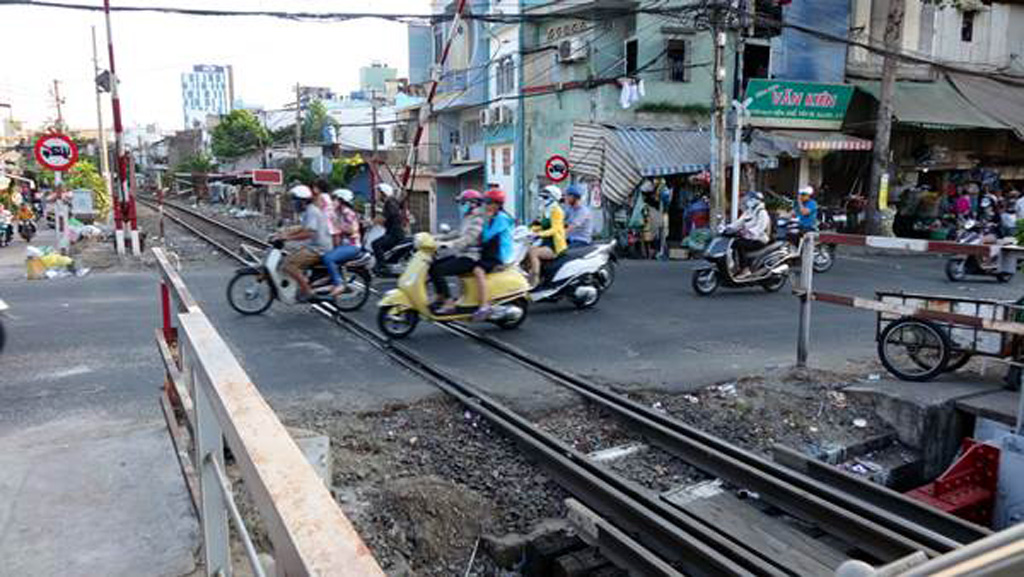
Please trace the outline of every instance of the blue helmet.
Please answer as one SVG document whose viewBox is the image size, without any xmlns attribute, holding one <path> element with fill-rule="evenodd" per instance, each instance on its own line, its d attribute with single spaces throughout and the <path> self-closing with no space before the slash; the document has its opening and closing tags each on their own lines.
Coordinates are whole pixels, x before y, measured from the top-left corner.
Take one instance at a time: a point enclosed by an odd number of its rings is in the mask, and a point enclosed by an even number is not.
<svg viewBox="0 0 1024 577">
<path fill-rule="evenodd" d="M 577 184 L 572 184 L 567 188 L 566 193 L 567 195 L 576 197 L 577 199 L 582 198 L 584 192 L 582 187 Z"/>
</svg>

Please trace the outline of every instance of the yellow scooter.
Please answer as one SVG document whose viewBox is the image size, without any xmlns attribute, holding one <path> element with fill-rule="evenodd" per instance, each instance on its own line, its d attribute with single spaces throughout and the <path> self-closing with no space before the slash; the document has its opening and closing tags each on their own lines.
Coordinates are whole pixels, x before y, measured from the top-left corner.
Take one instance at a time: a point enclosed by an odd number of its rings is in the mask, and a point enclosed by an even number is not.
<svg viewBox="0 0 1024 577">
<path fill-rule="evenodd" d="M 449 322 L 454 321 L 470 321 L 479 304 L 476 282 L 472 275 L 460 276 L 461 295 L 452 314 L 438 315 L 431 309 L 427 286 L 429 269 L 437 250 L 436 240 L 428 233 L 417 233 L 414 238 L 414 253 L 398 281 L 397 288 L 388 291 L 378 303 L 378 325 L 382 332 L 394 339 L 405 338 L 414 331 L 421 317 L 431 321 Z M 485 321 L 493 323 L 504 329 L 515 329 L 526 320 L 529 300 L 529 283 L 524 273 L 515 265 L 487 274 L 488 290 L 492 296 L 493 311 Z"/>
</svg>

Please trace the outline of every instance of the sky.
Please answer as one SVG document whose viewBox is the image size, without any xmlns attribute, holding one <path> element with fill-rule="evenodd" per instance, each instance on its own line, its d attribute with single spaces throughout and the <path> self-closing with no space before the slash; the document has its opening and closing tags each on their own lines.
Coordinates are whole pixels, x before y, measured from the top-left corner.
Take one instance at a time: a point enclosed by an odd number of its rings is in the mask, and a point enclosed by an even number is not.
<svg viewBox="0 0 1024 577">
<path fill-rule="evenodd" d="M 235 97 L 247 103 L 276 109 L 294 98 L 294 85 L 328 86 L 344 94 L 358 88 L 358 69 L 376 60 L 397 68 L 401 77 L 407 74 L 408 54 L 405 24 L 373 19 L 326 23 L 293 21 L 262 17 L 203 17 L 146 13 L 112 13 L 112 25 L 124 123 L 129 126 L 156 123 L 163 130 L 183 129 L 180 75 L 196 64 L 231 64 L 234 68 Z M 0 4 L 0 103 L 10 103 L 14 117 L 36 127 L 57 117 L 52 92 L 54 78 L 59 80 L 65 121 L 72 128 L 94 128 L 97 122 L 90 27 L 96 25 L 101 69 L 107 67 L 105 26 L 102 13 Z M 112 0 L 113 4 L 168 6 L 203 9 L 354 12 L 429 14 L 430 0 Z M 109 99 L 103 98 L 104 123 L 109 127 L 111 117 Z M 102 5 L 101 0 L 64 0 L 82 4 Z"/>
</svg>

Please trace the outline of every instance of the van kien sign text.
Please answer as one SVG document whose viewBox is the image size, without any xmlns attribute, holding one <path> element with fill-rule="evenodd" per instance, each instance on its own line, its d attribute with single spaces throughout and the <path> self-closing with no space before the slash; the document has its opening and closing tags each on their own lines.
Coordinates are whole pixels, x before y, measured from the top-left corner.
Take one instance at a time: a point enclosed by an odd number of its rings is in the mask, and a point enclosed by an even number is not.
<svg viewBox="0 0 1024 577">
<path fill-rule="evenodd" d="M 837 130 L 841 128 L 853 94 L 853 87 L 847 85 L 781 81 L 761 79 L 751 79 L 747 87 L 747 96 L 751 101 L 748 110 L 753 125 L 792 128 L 812 128 Z"/>
</svg>

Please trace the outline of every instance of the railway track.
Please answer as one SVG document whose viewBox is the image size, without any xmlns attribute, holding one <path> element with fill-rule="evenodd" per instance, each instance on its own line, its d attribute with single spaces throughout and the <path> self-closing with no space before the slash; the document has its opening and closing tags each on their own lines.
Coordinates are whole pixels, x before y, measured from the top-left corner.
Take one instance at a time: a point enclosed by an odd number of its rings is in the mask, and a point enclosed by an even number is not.
<svg viewBox="0 0 1024 577">
<path fill-rule="evenodd" d="M 792 469 L 730 444 L 578 376 L 559 369 L 507 343 L 459 324 L 440 324 L 443 329 L 495 352 L 596 404 L 675 457 L 732 486 L 754 492 L 773 507 L 843 542 L 844 551 L 859 551 L 861 557 L 884 564 L 921 550 L 931 558 L 988 535 L 987 530 L 926 507 L 873 484 L 843 478 L 807 461 Z M 534 424 L 485 393 L 478 386 L 443 370 L 404 343 L 391 341 L 355 318 L 342 314 L 326 303 L 314 308 L 477 413 L 515 441 L 567 491 L 622 532 L 604 531 L 600 534 L 601 549 L 614 562 L 645 575 L 740 575 L 801 576 L 811 574 L 806 566 L 793 565 L 786 554 L 773 554 L 772 548 L 735 534 L 727 527 L 696 513 L 615 473 Z M 262 240 L 180 205 L 164 203 L 169 218 L 236 259 L 243 260 L 234 247 L 244 242 L 264 246 Z M 799 461 L 799 454 L 791 454 L 789 461 Z"/>
<path fill-rule="evenodd" d="M 177 203 L 164 200 L 162 204 L 164 216 L 215 247 L 228 256 L 242 263 L 248 262 L 241 250 L 241 244 L 247 244 L 254 245 L 260 248 L 269 248 L 269 244 L 263 239 L 229 225 L 202 213 L 192 208 Z M 138 202 L 155 211 L 161 211 L 161 203 L 155 199 L 147 197 L 136 197 Z"/>
</svg>

